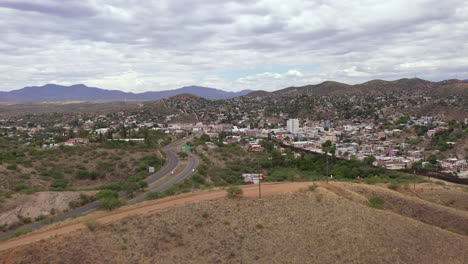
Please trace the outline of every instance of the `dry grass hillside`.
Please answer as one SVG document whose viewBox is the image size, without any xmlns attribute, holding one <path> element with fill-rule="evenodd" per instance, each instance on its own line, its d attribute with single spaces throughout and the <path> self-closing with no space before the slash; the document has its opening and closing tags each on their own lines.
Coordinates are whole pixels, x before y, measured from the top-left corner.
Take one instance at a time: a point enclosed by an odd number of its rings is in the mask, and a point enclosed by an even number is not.
<svg viewBox="0 0 468 264">
<path fill-rule="evenodd" d="M 200 202 L 136 216 L 132 216 L 106 224 L 88 224 L 89 228 L 64 236 L 49 239 L 25 246 L 0 252 L 0 263 L 425 263 L 465 263 L 468 259 L 468 212 L 457 205 L 451 207 L 444 205 L 446 199 L 467 199 L 468 193 L 462 188 L 425 183 L 418 186 L 414 193 L 406 189 L 392 190 L 384 186 L 334 182 L 330 184 L 322 183 L 314 190 L 308 189 L 290 193 L 273 195 L 260 200 L 244 198 L 238 200 L 222 199 Z M 369 207 L 369 197 L 381 196 L 381 209 Z M 455 198 L 451 198 L 450 188 L 457 192 Z"/>
</svg>

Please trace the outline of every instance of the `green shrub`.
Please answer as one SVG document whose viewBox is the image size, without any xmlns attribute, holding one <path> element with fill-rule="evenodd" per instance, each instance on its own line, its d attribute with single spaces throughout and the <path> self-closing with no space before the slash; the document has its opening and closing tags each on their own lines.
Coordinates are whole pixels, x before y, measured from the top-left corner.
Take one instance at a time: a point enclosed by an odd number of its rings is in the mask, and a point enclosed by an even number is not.
<svg viewBox="0 0 468 264">
<path fill-rule="evenodd" d="M 264 228 L 263 224 L 259 223 L 257 223 L 256 226 L 257 229 L 263 229 Z"/>
<path fill-rule="evenodd" d="M 103 176 L 101 173 L 95 171 L 91 172 L 86 170 L 87 169 L 79 169 L 76 173 L 76 177 L 80 179 L 88 179 L 95 180 Z"/>
<path fill-rule="evenodd" d="M 120 182 L 115 182 L 117 183 L 112 183 L 100 185 L 97 189 L 102 190 L 108 190 L 121 191 L 123 186 L 121 185 L 124 185 Z"/>
<path fill-rule="evenodd" d="M 138 181 L 139 188 L 143 189 L 148 187 L 148 182 L 147 182 L 143 180 L 139 180 L 141 181 Z"/>
<path fill-rule="evenodd" d="M 64 178 L 60 179 L 54 179 L 54 180 L 50 186 L 50 187 L 55 188 L 66 188 L 68 184 L 68 179 L 63 179 Z"/>
<path fill-rule="evenodd" d="M 104 198 L 99 200 L 101 204 L 101 207 L 106 210 L 113 210 L 124 205 L 125 205 L 125 201 L 122 200 L 117 198 Z"/>
<path fill-rule="evenodd" d="M 21 227 L 17 229 L 16 229 L 14 233 L 14 235 L 15 237 L 20 236 L 31 232 L 34 230 L 30 227 Z"/>
<path fill-rule="evenodd" d="M 101 190 L 103 191 L 99 191 L 96 195 L 96 199 L 101 200 L 101 199 L 118 198 L 118 192 L 113 190 Z"/>
<path fill-rule="evenodd" d="M 13 188 L 14 191 L 16 192 L 20 192 L 20 191 L 28 189 L 28 186 L 26 184 L 22 183 L 18 184 L 16 184 Z"/>
<path fill-rule="evenodd" d="M 308 188 L 310 191 L 315 191 L 319 186 L 316 184 L 311 184 L 313 185 L 309 185 Z"/>
<path fill-rule="evenodd" d="M 107 172 L 108 171 L 113 171 L 115 167 L 115 164 L 111 162 L 101 161 L 100 160 L 97 164 L 97 168 L 98 170 Z"/>
<path fill-rule="evenodd" d="M 42 214 L 39 215 L 33 219 L 36 221 L 42 221 L 47 218 L 47 216 Z"/>
<path fill-rule="evenodd" d="M 394 182 L 389 184 L 388 183 L 388 188 L 393 190 L 397 190 L 400 186 L 400 184 Z"/>
<path fill-rule="evenodd" d="M 85 226 L 91 231 L 93 232 L 102 225 L 98 222 L 94 220 L 89 220 L 85 222 Z"/>
<path fill-rule="evenodd" d="M 384 209 L 384 202 L 385 202 L 383 197 L 379 196 L 373 196 L 369 198 L 369 202 L 370 202 L 369 206 L 373 208 L 380 209 Z"/>
<path fill-rule="evenodd" d="M 317 202 L 321 202 L 323 199 L 323 195 L 321 194 L 319 194 L 315 196 L 315 198 Z"/>
<path fill-rule="evenodd" d="M 147 200 L 153 200 L 158 199 L 162 197 L 162 194 L 159 192 L 151 192 L 147 194 L 146 197 Z"/>
<path fill-rule="evenodd" d="M 200 184 L 205 184 L 206 181 L 205 180 L 202 175 L 198 174 L 194 174 L 192 177 L 192 180 L 197 183 Z"/>
<path fill-rule="evenodd" d="M 83 205 L 94 201 L 95 200 L 97 199 L 93 196 L 88 195 L 84 194 L 80 194 L 80 201 L 81 205 Z"/>
<path fill-rule="evenodd" d="M 29 174 L 24 173 L 19 177 L 22 179 L 30 179 L 31 177 L 31 175 Z"/>
<path fill-rule="evenodd" d="M 19 167 L 15 164 L 9 164 L 7 167 L 8 170 L 19 170 Z"/>
<path fill-rule="evenodd" d="M 156 170 L 164 164 L 164 160 L 154 155 L 149 155 L 143 157 L 138 160 L 138 171 L 147 171 L 148 169 L 148 167 L 155 167 Z"/>
<path fill-rule="evenodd" d="M 185 152 L 178 152 L 177 154 L 180 158 L 184 159 L 188 157 L 188 154 Z"/>
<path fill-rule="evenodd" d="M 28 217 L 18 216 L 22 223 L 24 224 L 28 224 L 32 222 L 32 221 L 31 217 Z"/>
<path fill-rule="evenodd" d="M 238 198 L 242 197 L 243 193 L 243 191 L 240 187 L 236 186 L 231 186 L 226 189 L 227 195 L 227 197 L 232 199 L 237 198 Z"/>
</svg>

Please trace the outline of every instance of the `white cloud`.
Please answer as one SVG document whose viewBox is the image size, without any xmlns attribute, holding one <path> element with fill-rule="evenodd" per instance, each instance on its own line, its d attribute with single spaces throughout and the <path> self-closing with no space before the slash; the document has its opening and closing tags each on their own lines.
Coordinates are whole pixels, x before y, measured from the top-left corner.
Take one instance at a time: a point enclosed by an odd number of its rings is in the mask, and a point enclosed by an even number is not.
<svg viewBox="0 0 468 264">
<path fill-rule="evenodd" d="M 354 83 L 376 78 L 393 79 L 415 76 L 435 80 L 454 78 L 467 78 L 468 66 L 467 18 L 468 2 L 460 0 L 438 1 L 434 0 L 392 1 L 363 0 L 359 2 L 339 0 L 291 0 L 287 2 L 278 0 L 234 1 L 200 0 L 167 1 L 109 0 L 68 1 L 49 0 L 45 1 L 0 1 L 0 66 L 1 90 L 10 90 L 31 85 L 40 85 L 53 81 L 65 84 L 82 83 L 103 88 L 136 91 L 171 89 L 186 85 L 204 85 L 228 90 L 251 89 L 270 90 L 331 80 Z M 265 72 L 255 75 L 246 73 L 244 77 L 221 77 L 223 72 Z M 312 65 L 319 65 L 312 69 L 295 65 Z"/>
<path fill-rule="evenodd" d="M 320 82 L 326 80 L 319 77 L 314 74 L 308 74 L 306 75 L 296 70 L 291 69 L 284 73 L 275 73 L 267 72 L 248 76 L 238 79 L 234 85 L 235 86 L 244 87 L 248 87 L 252 89 L 272 91 L 278 89 L 284 88 L 290 86 L 301 86 L 309 84 L 314 83 Z"/>
</svg>

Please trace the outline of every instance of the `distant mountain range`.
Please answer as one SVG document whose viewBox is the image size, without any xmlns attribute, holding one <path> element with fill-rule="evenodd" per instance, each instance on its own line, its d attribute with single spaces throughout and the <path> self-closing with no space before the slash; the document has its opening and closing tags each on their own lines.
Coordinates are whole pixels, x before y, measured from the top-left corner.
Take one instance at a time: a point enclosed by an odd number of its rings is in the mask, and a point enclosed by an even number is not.
<svg viewBox="0 0 468 264">
<path fill-rule="evenodd" d="M 326 96 L 335 95 L 339 96 L 357 94 L 380 95 L 405 95 L 418 94 L 426 96 L 442 96 L 451 95 L 468 97 L 468 80 L 447 80 L 439 82 L 433 82 L 416 78 L 409 79 L 408 78 L 393 81 L 373 80 L 361 84 L 351 85 L 337 82 L 329 81 L 314 85 L 308 85 L 300 87 L 290 87 L 272 92 L 262 91 L 245 90 L 238 92 L 228 92 L 221 90 L 212 88 L 197 86 L 188 86 L 173 90 L 160 91 L 137 93 L 129 93 L 117 90 L 108 90 L 87 86 L 80 84 L 69 86 L 64 86 L 53 84 L 49 84 L 42 86 L 27 87 L 17 90 L 6 92 L 0 92 L 0 102 L 24 103 L 49 101 L 53 102 L 68 101 L 90 101 L 94 102 L 105 101 L 143 101 L 163 99 L 182 94 L 190 94 L 208 99 L 227 99 L 242 96 L 262 97 L 269 96 L 290 96 L 313 95 Z"/>
<path fill-rule="evenodd" d="M 326 96 L 335 95 L 339 96 L 357 94 L 379 95 L 418 94 L 428 96 L 441 96 L 452 95 L 468 97 L 468 81 L 464 80 L 447 80 L 439 82 L 433 82 L 417 78 L 409 79 L 406 78 L 393 81 L 377 80 L 372 80 L 361 84 L 351 85 L 343 83 L 328 81 L 315 85 L 309 85 L 298 87 L 290 87 L 272 92 L 260 91 L 255 91 L 247 95 L 255 97 L 276 96 L 290 96 L 311 95 Z"/>
<path fill-rule="evenodd" d="M 245 95 L 253 91 L 251 90 L 245 90 L 238 92 L 228 92 L 221 90 L 212 88 L 197 86 L 190 86 L 172 90 L 137 93 L 129 93 L 117 90 L 107 90 L 88 86 L 80 84 L 69 86 L 65 86 L 53 84 L 49 84 L 42 86 L 27 87 L 20 89 L 7 92 L 0 92 L 0 102 L 29 103 L 29 102 L 60 101 L 119 101 L 130 100 L 135 101 L 156 100 L 170 97 L 182 94 L 190 94 L 209 99 L 226 99 Z"/>
</svg>

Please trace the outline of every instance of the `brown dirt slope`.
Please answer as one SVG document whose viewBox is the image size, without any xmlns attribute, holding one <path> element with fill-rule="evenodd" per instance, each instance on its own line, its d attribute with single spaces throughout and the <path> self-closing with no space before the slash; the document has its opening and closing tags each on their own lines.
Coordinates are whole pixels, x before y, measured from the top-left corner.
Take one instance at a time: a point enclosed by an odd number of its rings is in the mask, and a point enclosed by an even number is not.
<svg viewBox="0 0 468 264">
<path fill-rule="evenodd" d="M 373 192 L 385 193 L 385 198 L 393 197 L 381 188 L 359 184 L 352 185 L 333 183 L 337 188 L 319 188 L 314 191 L 304 191 L 270 196 L 262 200 L 244 198 L 240 200 L 219 199 L 209 200 L 126 218 L 99 226 L 93 231 L 85 230 L 5 251 L 0 253 L 0 263 L 425 263 L 465 263 L 468 258 L 468 237 L 454 233 L 389 210 L 380 210 L 368 207 L 359 196 Z"/>
<path fill-rule="evenodd" d="M 385 209 L 404 216 L 412 218 L 431 225 L 446 229 L 466 235 L 468 235 L 468 212 L 463 210 L 459 210 L 431 202 L 422 199 L 418 197 L 410 197 L 399 192 L 394 191 L 381 187 L 362 184 L 340 184 L 367 197 L 376 196 L 384 197 L 384 207 Z M 468 196 L 466 193 L 465 197 Z"/>
<path fill-rule="evenodd" d="M 4 206 L 0 208 L 0 226 L 7 225 L 17 222 L 19 222 L 21 217 L 33 219 L 41 215 L 50 215 L 51 210 L 57 212 L 61 212 L 69 208 L 70 202 L 80 202 L 80 194 L 91 196 L 95 195 L 97 191 L 76 192 L 66 191 L 61 192 L 40 192 L 28 195 L 14 195 Z"/>
</svg>

